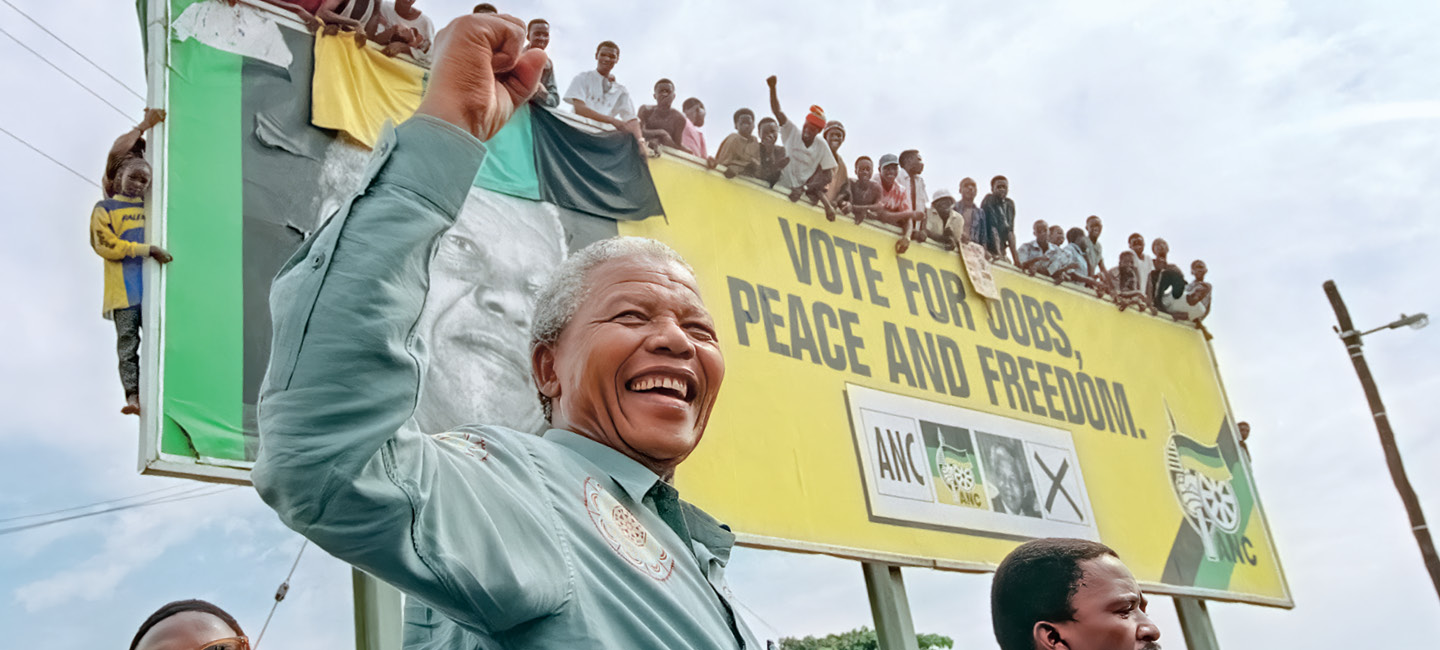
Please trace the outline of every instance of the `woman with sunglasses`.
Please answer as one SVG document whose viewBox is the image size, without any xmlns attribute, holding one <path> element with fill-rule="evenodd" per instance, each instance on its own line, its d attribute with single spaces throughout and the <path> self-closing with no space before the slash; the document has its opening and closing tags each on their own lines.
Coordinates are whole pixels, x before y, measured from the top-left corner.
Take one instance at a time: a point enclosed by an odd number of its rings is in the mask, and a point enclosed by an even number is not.
<svg viewBox="0 0 1440 650">
<path fill-rule="evenodd" d="M 231 615 L 212 603 L 203 600 L 193 599 L 168 603 L 149 616 L 141 625 L 130 645 L 130 650 L 249 650 L 250 646 L 239 624 Z"/>
</svg>

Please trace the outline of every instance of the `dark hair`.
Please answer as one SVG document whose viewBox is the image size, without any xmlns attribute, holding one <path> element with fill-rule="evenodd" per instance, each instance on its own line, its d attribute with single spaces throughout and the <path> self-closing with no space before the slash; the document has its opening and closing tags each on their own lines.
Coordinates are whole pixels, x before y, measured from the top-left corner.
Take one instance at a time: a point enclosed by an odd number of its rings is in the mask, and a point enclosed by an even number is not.
<svg viewBox="0 0 1440 650">
<path fill-rule="evenodd" d="M 736 110 L 733 116 L 733 121 L 738 121 L 742 115 L 750 115 L 752 119 L 755 117 L 754 113 L 751 109 L 747 108 L 741 108 Z"/>
<path fill-rule="evenodd" d="M 861 156 L 855 159 L 855 163 L 857 164 L 862 161 L 867 161 L 871 163 L 873 167 L 874 162 L 872 158 L 868 156 Z"/>
<path fill-rule="evenodd" d="M 912 159 L 919 155 L 919 151 L 914 149 L 912 149 L 903 151 L 899 154 L 898 161 L 903 167 L 907 159 Z"/>
<path fill-rule="evenodd" d="M 762 118 L 759 122 L 757 126 L 762 126 L 768 123 L 774 123 L 778 126 L 778 122 L 772 117 L 767 117 Z"/>
<path fill-rule="evenodd" d="M 620 49 L 617 44 L 612 41 L 607 40 L 601 42 L 597 47 L 596 51 L 597 55 L 602 48 L 609 47 L 615 49 L 618 55 Z"/>
<path fill-rule="evenodd" d="M 662 78 L 657 80 L 653 86 L 654 88 L 658 88 L 659 85 L 664 84 L 670 84 L 674 88 L 674 82 L 667 78 Z"/>
<path fill-rule="evenodd" d="M 548 20 L 541 18 L 536 18 L 531 20 L 527 24 L 527 34 L 532 30 L 535 25 L 539 24 L 543 24 L 549 26 Z"/>
<path fill-rule="evenodd" d="M 129 646 L 130 650 L 135 650 L 139 643 L 148 632 L 158 624 L 169 617 L 186 612 L 197 612 L 210 614 L 220 619 L 233 630 L 236 635 L 245 636 L 239 624 L 230 614 L 217 606 L 207 601 L 196 599 L 189 599 L 170 602 L 161 607 L 149 616 L 141 625 Z"/>
<path fill-rule="evenodd" d="M 492 14 L 498 13 L 498 9 L 493 4 L 487 3 L 481 3 L 474 6 L 472 13 L 481 14 L 487 13 Z"/>
<path fill-rule="evenodd" d="M 1078 227 L 1071 227 L 1066 234 L 1067 241 L 1074 242 L 1085 237 L 1086 235 L 1085 231 Z"/>
<path fill-rule="evenodd" d="M 998 565 L 993 579 L 991 593 L 992 625 L 1000 650 L 1034 650 L 1033 630 L 1036 623 L 1043 621 L 1057 622 L 1072 620 L 1074 613 L 1070 600 L 1084 574 L 1079 563 L 1106 555 L 1119 557 L 1112 549 L 1103 544 L 1082 539 L 1047 538 L 1028 541 L 1015 549 Z"/>
<path fill-rule="evenodd" d="M 685 100 L 682 104 L 682 110 L 689 110 L 696 105 L 704 105 L 699 99 L 694 97 L 690 97 Z"/>
<path fill-rule="evenodd" d="M 992 188 L 997 181 L 1004 180 L 1008 182 L 1008 180 L 1005 176 L 1001 175 L 996 175 L 991 179 L 990 183 Z"/>
</svg>

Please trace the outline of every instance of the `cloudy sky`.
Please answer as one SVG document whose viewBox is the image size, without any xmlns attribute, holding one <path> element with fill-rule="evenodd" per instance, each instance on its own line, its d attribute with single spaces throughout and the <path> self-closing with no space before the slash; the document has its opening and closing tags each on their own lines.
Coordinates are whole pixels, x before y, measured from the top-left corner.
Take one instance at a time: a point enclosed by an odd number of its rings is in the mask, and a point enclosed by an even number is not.
<svg viewBox="0 0 1440 650">
<path fill-rule="evenodd" d="M 623 47 L 617 74 L 642 99 L 658 76 L 674 79 L 681 97 L 700 96 L 711 110 L 708 141 L 718 144 L 736 107 L 764 108 L 766 75 L 779 75 L 781 99 L 793 115 L 814 102 L 848 125 L 847 157 L 921 148 L 931 189 L 1001 173 L 1010 177 L 1022 224 L 1035 217 L 1078 225 L 1088 213 L 1105 217 L 1111 243 L 1130 231 L 1169 238 L 1175 260 L 1206 259 L 1216 290 L 1210 329 L 1235 413 L 1255 426 L 1251 443 L 1257 478 L 1297 605 L 1294 611 L 1226 604 L 1211 605 L 1218 638 L 1227 648 L 1429 646 L 1440 629 L 1440 601 L 1426 578 L 1350 364 L 1330 329 L 1334 319 L 1319 285 L 1334 278 L 1362 328 L 1383 324 L 1403 312 L 1440 311 L 1428 265 L 1429 239 L 1440 238 L 1440 75 L 1439 4 L 1428 2 L 1151 1 L 882 3 L 618 2 L 501 5 L 521 17 L 545 16 L 554 26 L 551 50 L 561 81 L 592 64 L 594 43 L 609 38 Z M 150 610 L 171 599 L 203 596 L 228 608 L 255 636 L 301 542 L 246 488 L 192 493 L 195 483 L 136 475 L 136 420 L 119 414 L 112 325 L 99 317 L 101 266 L 86 244 L 86 223 L 109 142 L 139 119 L 144 103 L 5 6 L 0 26 L 122 109 L 125 117 L 9 39 L 0 39 L 0 83 L 11 99 L 0 106 L 0 126 L 83 174 L 85 181 L 0 133 L 0 175 L 10 196 L 11 304 L 0 331 L 12 348 L 0 358 L 0 625 L 12 647 L 86 648 L 124 645 Z M 740 550 L 731 564 L 733 585 L 763 636 L 822 634 L 870 623 L 859 565 L 837 559 Z M 1426 404 L 1440 391 L 1440 328 L 1376 333 L 1365 346 L 1422 502 L 1440 518 L 1440 415 Z M 348 567 L 310 548 L 264 642 L 267 650 L 353 646 Z M 131 87 L 144 92 L 143 65 L 133 3 L 56 3 L 4 0 L 28 13 Z M 987 605 L 989 577 L 910 570 L 905 573 L 918 630 L 952 635 L 963 648 L 993 648 Z M 159 490 L 152 497 L 209 495 L 14 533 L 2 529 L 38 520 L 13 518 Z M 1152 600 L 1168 648 L 1184 647 L 1169 599 Z M 440 21 L 468 10 L 471 2 L 422 0 L 420 6 Z"/>
</svg>

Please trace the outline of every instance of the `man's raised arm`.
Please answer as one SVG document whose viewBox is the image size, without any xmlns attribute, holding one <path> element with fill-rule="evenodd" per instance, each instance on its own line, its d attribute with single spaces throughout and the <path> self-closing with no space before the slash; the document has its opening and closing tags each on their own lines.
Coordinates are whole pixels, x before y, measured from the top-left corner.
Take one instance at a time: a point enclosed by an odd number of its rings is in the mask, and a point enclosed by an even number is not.
<svg viewBox="0 0 1440 650">
<path fill-rule="evenodd" d="M 382 139 L 367 170 L 365 188 L 291 257 L 272 285 L 271 299 L 275 336 L 257 415 L 262 446 L 251 478 L 261 496 L 287 524 L 330 553 L 430 603 L 473 630 L 502 630 L 555 610 L 565 595 L 563 565 L 546 510 L 504 506 L 525 500 L 524 492 L 538 481 L 521 450 L 485 464 L 483 473 L 408 424 L 417 402 L 425 352 L 414 331 L 426 295 L 431 247 L 459 213 L 486 150 L 482 143 L 501 128 L 516 107 L 532 94 L 546 58 L 540 49 L 519 54 L 524 32 L 514 18 L 468 15 L 458 19 L 437 38 L 436 60 L 427 94 L 415 116 Z"/>
<path fill-rule="evenodd" d="M 788 120 L 781 109 L 777 93 L 777 77 L 773 75 L 766 79 L 768 85 L 771 110 L 776 119 L 779 126 L 784 126 Z"/>
</svg>

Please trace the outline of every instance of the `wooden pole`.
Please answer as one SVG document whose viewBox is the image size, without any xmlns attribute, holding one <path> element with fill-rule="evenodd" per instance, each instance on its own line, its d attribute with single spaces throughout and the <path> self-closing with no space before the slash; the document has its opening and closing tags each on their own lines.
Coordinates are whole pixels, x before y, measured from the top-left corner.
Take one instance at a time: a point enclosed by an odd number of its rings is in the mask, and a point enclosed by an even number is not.
<svg viewBox="0 0 1440 650">
<path fill-rule="evenodd" d="M 1370 407 L 1390 474 L 1403 503 L 1410 521 L 1412 532 L 1419 546 L 1424 564 L 1437 593 L 1440 597 L 1440 562 L 1419 501 L 1407 477 L 1399 450 L 1376 385 L 1363 355 L 1361 335 L 1354 327 L 1350 316 L 1333 280 L 1327 280 L 1322 286 L 1335 312 L 1340 330 L 1340 336 L 1348 351 Z"/>
</svg>

